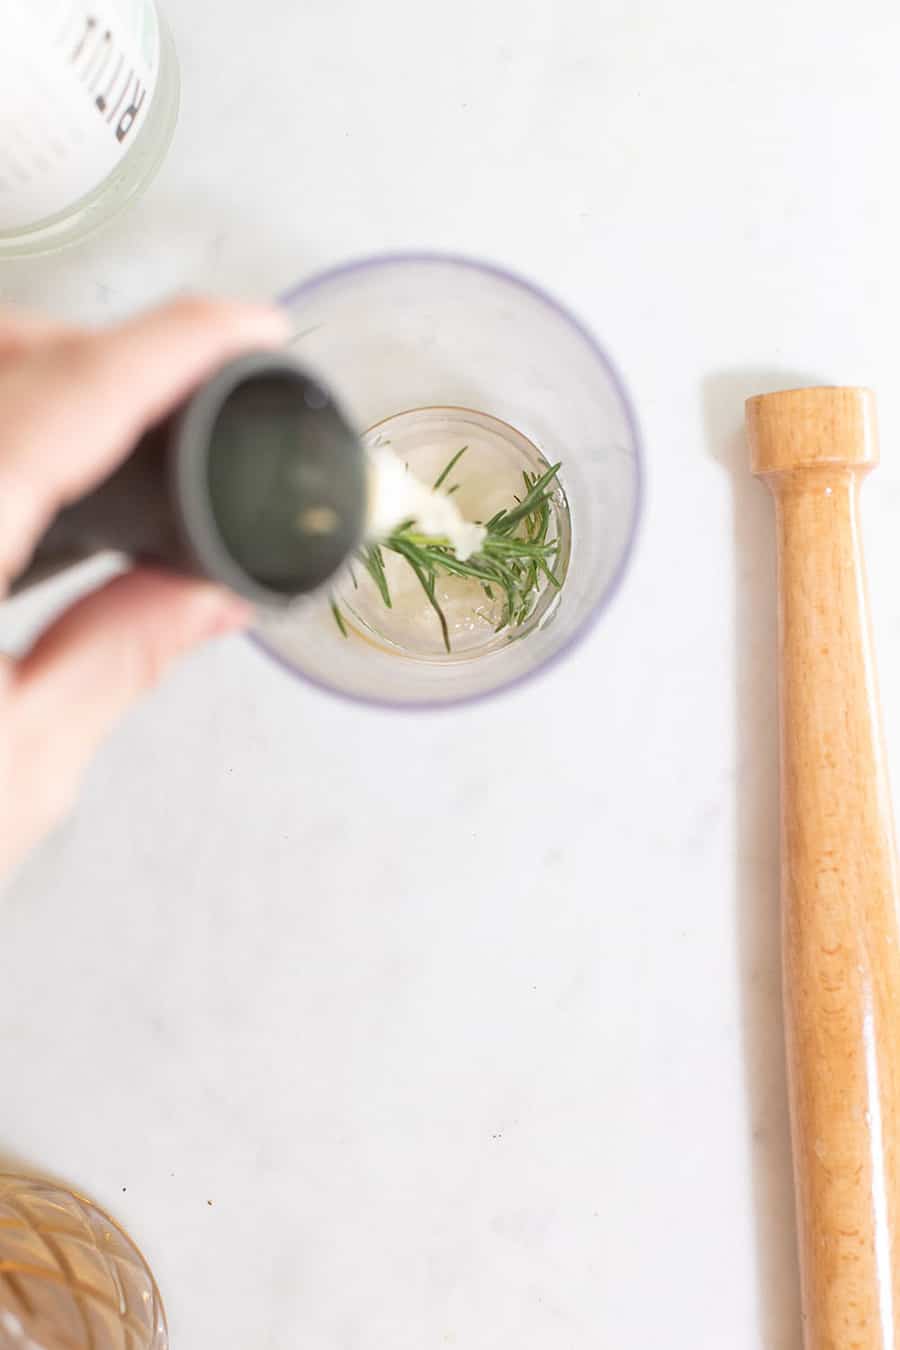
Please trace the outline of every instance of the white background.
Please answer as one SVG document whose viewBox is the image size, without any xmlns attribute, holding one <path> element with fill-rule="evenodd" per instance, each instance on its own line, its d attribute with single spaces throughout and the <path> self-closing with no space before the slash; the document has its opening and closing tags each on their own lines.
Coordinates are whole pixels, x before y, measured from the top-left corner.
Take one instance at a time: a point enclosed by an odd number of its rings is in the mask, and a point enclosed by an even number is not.
<svg viewBox="0 0 900 1350">
<path fill-rule="evenodd" d="M 76 815 L 23 871 L 3 899 L 0 959 L 0 1161 L 51 1170 L 110 1206 L 152 1257 L 178 1346 L 195 1350 L 594 1350 L 797 1350 L 799 1335 L 778 995 L 772 528 L 767 494 L 749 478 L 740 430 L 745 395 L 798 382 L 870 383 L 879 392 L 885 463 L 867 490 L 866 525 L 889 749 L 900 763 L 900 391 L 898 387 L 900 12 L 890 0 L 761 0 L 745 7 L 702 0 L 458 0 L 452 5 L 352 0 L 184 0 L 171 15 L 183 67 L 183 110 L 170 157 L 142 203 L 95 240 L 63 255 L 0 268 L 1 297 L 100 322 L 181 287 L 271 295 L 317 267 L 364 252 L 420 246 L 473 252 L 531 275 L 581 312 L 613 354 L 632 390 L 646 437 L 649 493 L 638 554 L 614 609 L 568 664 L 509 697 L 463 712 L 400 716 L 340 703 L 290 680 L 238 639 L 195 657 L 133 715 L 96 762 Z M 1 624 L 7 639 L 25 623 L 20 609 Z"/>
</svg>

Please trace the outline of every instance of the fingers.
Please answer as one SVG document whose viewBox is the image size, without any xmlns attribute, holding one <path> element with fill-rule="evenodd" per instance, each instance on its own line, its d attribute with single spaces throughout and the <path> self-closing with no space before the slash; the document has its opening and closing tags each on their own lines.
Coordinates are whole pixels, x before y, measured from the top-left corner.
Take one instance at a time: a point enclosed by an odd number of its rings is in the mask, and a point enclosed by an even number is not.
<svg viewBox="0 0 900 1350">
<path fill-rule="evenodd" d="M 126 455 L 142 431 L 163 416 L 218 365 L 247 349 L 276 345 L 286 337 L 286 320 L 276 310 L 208 300 L 180 299 L 136 319 L 94 334 L 63 330 L 34 341 L 0 371 L 0 580 L 13 576 L 22 568 L 38 535 L 59 508 L 102 480 Z"/>
<path fill-rule="evenodd" d="M 13 355 L 33 349 L 50 340 L 61 336 L 70 331 L 65 325 L 38 314 L 12 307 L 4 307 L 0 312 L 0 360 Z"/>
<path fill-rule="evenodd" d="M 272 310 L 207 301 L 181 300 L 101 333 L 85 333 L 19 315 L 0 314 L 0 587 L 23 566 L 38 535 L 58 508 L 99 482 L 123 459 L 145 428 L 162 417 L 216 366 L 245 350 L 279 344 L 287 334 L 285 320 Z M 80 601 L 50 628 L 17 666 L 0 658 L 0 867 L 18 857 L 68 808 L 92 751 L 131 702 L 162 675 L 172 661 L 198 642 L 247 623 L 250 609 L 243 602 L 208 584 L 138 568 Z"/>
<path fill-rule="evenodd" d="M 121 576 L 74 605 L 43 635 L 14 671 L 6 710 L 14 731 L 13 758 L 18 798 L 31 805 L 29 817 L 12 834 L 27 847 L 68 809 L 90 755 L 131 703 L 159 680 L 173 661 L 199 642 L 245 625 L 251 615 L 248 605 L 214 586 L 140 567 Z"/>
<path fill-rule="evenodd" d="M 185 297 L 93 337 L 86 347 L 82 345 L 74 361 L 62 353 L 59 372 L 82 403 L 89 401 L 95 415 L 89 431 L 84 422 L 75 443 L 83 462 L 75 486 L 80 492 L 110 470 L 134 440 L 150 424 L 160 418 L 218 365 L 250 347 L 268 347 L 284 341 L 288 331 L 287 319 L 276 309 Z"/>
</svg>

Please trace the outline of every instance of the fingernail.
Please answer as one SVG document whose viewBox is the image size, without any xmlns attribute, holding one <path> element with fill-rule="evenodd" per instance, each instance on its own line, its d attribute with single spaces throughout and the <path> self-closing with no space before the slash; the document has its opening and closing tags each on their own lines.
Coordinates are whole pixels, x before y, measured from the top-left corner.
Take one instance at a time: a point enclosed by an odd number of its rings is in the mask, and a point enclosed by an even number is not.
<svg viewBox="0 0 900 1350">
<path fill-rule="evenodd" d="M 252 323 L 261 339 L 268 338 L 274 342 L 282 342 L 287 338 L 291 330 L 291 323 L 287 312 L 280 308 L 269 305 L 245 305 L 244 310 L 248 322 Z"/>
<path fill-rule="evenodd" d="M 251 623 L 254 616 L 254 610 L 252 605 L 239 597 L 229 595 L 221 608 L 215 632 L 217 636 L 245 628 Z"/>
<path fill-rule="evenodd" d="M 241 597 L 217 587 L 210 587 L 205 593 L 201 602 L 202 610 L 200 625 L 203 635 L 210 638 L 238 630 L 247 626 L 252 620 L 254 611 L 252 605 Z"/>
</svg>

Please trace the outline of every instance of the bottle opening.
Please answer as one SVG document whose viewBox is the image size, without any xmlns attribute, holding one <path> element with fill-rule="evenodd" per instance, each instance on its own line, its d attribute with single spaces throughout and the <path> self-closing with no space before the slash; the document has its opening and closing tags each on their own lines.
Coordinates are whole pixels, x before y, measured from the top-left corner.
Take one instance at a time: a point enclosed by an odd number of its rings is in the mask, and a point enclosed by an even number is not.
<svg viewBox="0 0 900 1350">
<path fill-rule="evenodd" d="M 212 512 L 217 532 L 232 561 L 258 585 L 287 598 L 316 589 L 330 578 L 360 542 L 365 520 L 367 488 L 363 447 L 327 390 L 302 372 L 282 369 L 248 375 L 227 394 L 212 423 L 207 454 L 207 479 Z"/>
</svg>

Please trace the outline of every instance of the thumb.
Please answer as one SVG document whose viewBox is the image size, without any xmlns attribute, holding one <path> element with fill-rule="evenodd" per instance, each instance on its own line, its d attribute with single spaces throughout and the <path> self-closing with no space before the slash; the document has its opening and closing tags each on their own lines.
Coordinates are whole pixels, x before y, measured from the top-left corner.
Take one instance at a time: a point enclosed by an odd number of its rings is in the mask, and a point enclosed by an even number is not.
<svg viewBox="0 0 900 1350">
<path fill-rule="evenodd" d="M 137 568 L 118 577 L 72 606 L 44 633 L 16 668 L 11 707 L 17 777 L 25 795 L 32 795 L 43 820 L 39 828 L 45 828 L 68 808 L 91 754 L 133 701 L 157 682 L 175 659 L 204 640 L 246 625 L 252 612 L 245 602 L 206 582 L 197 582 L 147 568 Z"/>
</svg>

